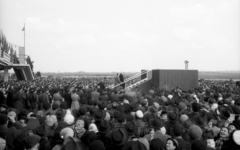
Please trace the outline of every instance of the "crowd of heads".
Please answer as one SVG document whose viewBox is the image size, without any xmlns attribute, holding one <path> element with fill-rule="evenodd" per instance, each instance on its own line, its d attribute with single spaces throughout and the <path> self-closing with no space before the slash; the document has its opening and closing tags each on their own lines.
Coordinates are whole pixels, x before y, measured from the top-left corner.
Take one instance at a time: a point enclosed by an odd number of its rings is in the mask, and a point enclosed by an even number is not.
<svg viewBox="0 0 240 150">
<path fill-rule="evenodd" d="M 38 78 L 33 81 L 19 81 L 13 80 L 6 82 L 2 82 L 0 86 L 0 150 L 106 150 L 119 149 L 124 150 L 205 150 L 209 149 L 224 150 L 235 150 L 240 149 L 240 87 L 236 86 L 235 82 L 231 80 L 219 81 L 221 80 L 199 80 L 199 86 L 193 89 L 183 89 L 180 87 L 174 87 L 170 90 L 158 88 L 152 88 L 146 91 L 136 87 L 129 92 L 121 88 L 111 88 L 115 81 L 115 78 L 62 78 L 56 79 Z"/>
</svg>

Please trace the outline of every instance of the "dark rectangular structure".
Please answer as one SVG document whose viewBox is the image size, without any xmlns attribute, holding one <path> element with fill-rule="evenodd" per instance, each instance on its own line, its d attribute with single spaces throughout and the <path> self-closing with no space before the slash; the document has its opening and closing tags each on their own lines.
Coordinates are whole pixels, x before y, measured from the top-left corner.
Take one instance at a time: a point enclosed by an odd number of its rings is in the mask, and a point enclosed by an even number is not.
<svg viewBox="0 0 240 150">
<path fill-rule="evenodd" d="M 148 89 L 152 87 L 157 88 L 163 88 L 167 90 L 171 90 L 173 88 L 177 87 L 177 86 L 183 89 L 183 90 L 187 90 L 195 88 L 198 86 L 198 70 L 168 70 L 154 69 L 156 70 L 152 70 L 152 78 L 151 80 L 146 82 L 141 85 L 139 85 L 139 88 L 145 90 L 150 90 Z"/>
</svg>

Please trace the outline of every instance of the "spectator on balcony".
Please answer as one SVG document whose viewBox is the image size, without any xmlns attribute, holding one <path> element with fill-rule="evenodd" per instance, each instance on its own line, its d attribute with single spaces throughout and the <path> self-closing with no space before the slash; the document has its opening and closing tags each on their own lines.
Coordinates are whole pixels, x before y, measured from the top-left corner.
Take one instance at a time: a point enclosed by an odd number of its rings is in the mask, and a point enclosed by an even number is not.
<svg viewBox="0 0 240 150">
<path fill-rule="evenodd" d="M 114 78 L 114 84 L 115 86 L 121 83 L 118 72 Z"/>
<path fill-rule="evenodd" d="M 33 70 L 33 61 L 30 60 L 32 59 L 28 56 L 26 60 L 27 62 L 27 64 L 29 64 L 31 68 L 32 72 Z"/>
</svg>

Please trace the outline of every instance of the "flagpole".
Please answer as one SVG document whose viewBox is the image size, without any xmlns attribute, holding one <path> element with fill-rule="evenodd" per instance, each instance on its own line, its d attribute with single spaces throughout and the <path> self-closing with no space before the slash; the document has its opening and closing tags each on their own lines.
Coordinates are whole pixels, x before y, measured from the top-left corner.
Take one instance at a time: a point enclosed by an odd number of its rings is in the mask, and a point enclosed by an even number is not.
<svg viewBox="0 0 240 150">
<path fill-rule="evenodd" d="M 25 27 L 25 22 L 24 25 L 24 50 L 26 54 L 26 50 L 25 39 L 25 32 L 26 28 Z M 25 56 L 24 55 L 24 57 L 25 57 Z"/>
</svg>

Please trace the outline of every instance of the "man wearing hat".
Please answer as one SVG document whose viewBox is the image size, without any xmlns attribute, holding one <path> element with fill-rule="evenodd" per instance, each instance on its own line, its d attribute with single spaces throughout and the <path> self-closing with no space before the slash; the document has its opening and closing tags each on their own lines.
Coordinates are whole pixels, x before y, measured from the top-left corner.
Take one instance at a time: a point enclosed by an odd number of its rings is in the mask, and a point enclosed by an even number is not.
<svg viewBox="0 0 240 150">
<path fill-rule="evenodd" d="M 188 115 L 190 119 L 194 119 L 192 118 L 196 115 L 199 115 L 199 110 L 200 112 L 201 107 L 199 103 L 194 102 L 193 104 L 192 102 L 192 111 L 194 111 L 189 114 Z"/>
<path fill-rule="evenodd" d="M 56 115 L 58 122 L 59 122 L 63 121 L 65 116 L 66 116 L 67 111 L 63 109 L 59 109 L 56 111 Z"/>
<path fill-rule="evenodd" d="M 30 88 L 29 92 L 30 92 L 28 95 L 28 103 L 31 111 L 36 112 L 37 110 L 36 111 L 37 107 L 37 94 L 35 93 L 36 89 L 34 88 Z"/>
<path fill-rule="evenodd" d="M 182 137 L 183 131 L 184 129 L 182 125 L 177 123 L 172 127 L 171 131 L 171 135 L 175 138 L 173 139 L 176 139 L 178 143 L 178 150 L 190 150 L 191 145 L 190 144 L 189 142 L 185 141 Z"/>
<path fill-rule="evenodd" d="M 111 127 L 108 121 L 104 120 L 102 120 L 98 128 L 99 132 L 97 134 L 99 140 L 104 141 L 105 141 L 105 136 L 108 131 L 110 131 Z"/>
<path fill-rule="evenodd" d="M 59 105 L 55 103 L 54 104 L 53 102 L 52 107 L 50 111 L 51 115 L 55 115 L 57 110 L 59 109 Z"/>
<path fill-rule="evenodd" d="M 40 145 L 39 143 L 41 139 L 41 137 L 37 135 L 31 135 L 25 138 L 24 139 L 24 145 L 27 150 L 38 150 Z"/>
<path fill-rule="evenodd" d="M 110 136 L 111 138 L 112 144 L 113 146 L 109 149 L 122 149 L 122 148 L 124 145 L 128 140 L 128 135 L 126 130 L 122 128 L 117 128 L 119 129 L 114 129 L 111 134 Z"/>
<path fill-rule="evenodd" d="M 171 137 L 170 136 L 166 134 L 163 134 L 162 131 L 161 131 L 164 126 L 163 127 L 163 123 L 160 118 L 156 117 L 152 119 L 149 122 L 151 128 L 154 129 L 151 134 L 148 134 L 143 137 L 146 138 L 149 142 L 153 139 L 155 138 L 159 138 L 165 145 L 167 140 L 167 139 Z"/>
<path fill-rule="evenodd" d="M 131 121 L 129 122 L 124 125 L 124 127 L 128 134 L 129 140 L 131 140 L 131 138 L 135 136 L 138 130 L 137 126 L 136 125 L 133 121 Z"/>
<path fill-rule="evenodd" d="M 49 103 L 48 90 L 49 89 L 45 88 L 41 90 L 41 92 L 38 97 L 38 101 L 40 106 L 40 109 L 43 109 L 43 104 L 45 103 Z"/>
<path fill-rule="evenodd" d="M 116 115 L 117 122 L 114 127 L 115 128 L 124 128 L 124 126 L 126 123 L 126 117 L 125 113 L 118 113 L 117 117 Z"/>
<path fill-rule="evenodd" d="M 15 103 L 14 104 L 14 108 L 17 109 L 18 113 L 19 112 L 23 109 L 25 108 L 25 104 L 26 96 L 23 91 L 23 89 L 24 88 L 20 87 L 19 86 L 18 91 L 16 94 L 14 94 L 13 98 Z"/>
<path fill-rule="evenodd" d="M 178 115 L 176 111 L 169 111 L 167 115 L 168 119 L 169 120 L 164 123 L 164 127 L 166 128 L 166 134 L 170 135 L 170 129 L 174 126 L 178 119 Z"/>
<path fill-rule="evenodd" d="M 100 124 L 103 119 L 104 121 L 105 115 L 106 117 L 106 112 L 102 110 L 99 110 L 99 109 L 95 111 L 94 114 L 94 120 L 97 127 L 99 127 Z"/>
</svg>

